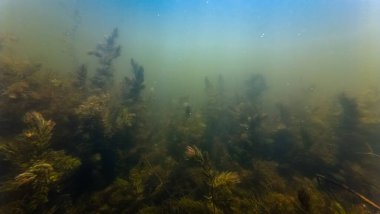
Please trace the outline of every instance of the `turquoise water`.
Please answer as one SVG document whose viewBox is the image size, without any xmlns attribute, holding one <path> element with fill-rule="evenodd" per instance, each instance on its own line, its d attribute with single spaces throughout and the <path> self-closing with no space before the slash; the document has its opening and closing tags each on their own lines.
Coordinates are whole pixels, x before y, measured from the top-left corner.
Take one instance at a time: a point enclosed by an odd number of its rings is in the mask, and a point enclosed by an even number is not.
<svg viewBox="0 0 380 214">
<path fill-rule="evenodd" d="M 7 213 L 138 213 L 242 213 L 246 208 L 252 213 L 379 213 L 379 173 L 378 159 L 380 152 L 380 59 L 380 2 L 373 0 L 317 0 L 313 1 L 291 0 L 190 0 L 107 0 L 43 0 L 23 1 L 1 0 L 0 5 L 0 125 L 0 170 L 0 211 Z M 28 152 L 25 158 L 10 158 Z M 65 151 L 63 155 L 51 151 Z M 48 131 L 38 132 L 44 126 Z"/>
</svg>

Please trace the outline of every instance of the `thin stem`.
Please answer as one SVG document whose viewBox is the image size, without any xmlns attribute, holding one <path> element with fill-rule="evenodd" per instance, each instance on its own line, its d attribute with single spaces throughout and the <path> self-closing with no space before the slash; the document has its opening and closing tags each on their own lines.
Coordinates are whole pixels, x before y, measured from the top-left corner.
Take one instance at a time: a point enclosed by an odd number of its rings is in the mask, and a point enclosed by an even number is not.
<svg viewBox="0 0 380 214">
<path fill-rule="evenodd" d="M 323 180 L 329 183 L 334 184 L 334 185 L 339 187 L 353 194 L 365 202 L 378 210 L 380 210 L 380 206 L 374 202 L 363 195 L 357 192 L 346 185 L 334 180 L 330 179 L 323 175 L 318 174 L 317 177 L 317 179 L 318 181 Z"/>
</svg>

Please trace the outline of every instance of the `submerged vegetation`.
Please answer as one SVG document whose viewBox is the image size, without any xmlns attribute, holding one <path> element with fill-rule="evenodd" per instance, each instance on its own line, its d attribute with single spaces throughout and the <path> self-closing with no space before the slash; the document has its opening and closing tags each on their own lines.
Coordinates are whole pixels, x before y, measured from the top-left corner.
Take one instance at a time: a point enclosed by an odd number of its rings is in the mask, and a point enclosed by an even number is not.
<svg viewBox="0 0 380 214">
<path fill-rule="evenodd" d="M 121 54 L 121 46 L 117 44 L 118 30 L 116 27 L 89 55 L 97 57 L 98 67 L 92 72 L 83 64 L 70 74 L 53 77 L 42 69 L 44 65 L 3 57 L 0 61 L 0 176 L 0 213 L 337 213 L 379 213 L 380 173 L 379 167 L 380 141 L 379 91 L 356 99 L 347 94 L 337 95 L 332 105 L 320 107 L 321 103 L 315 103 L 312 110 L 301 108 L 288 103 L 277 103 L 274 112 L 265 111 L 261 101 L 270 87 L 264 74 L 253 74 L 245 84 L 247 89 L 230 97 L 226 94 L 224 77 L 219 75 L 216 85 L 207 76 L 204 81 L 205 85 L 203 106 L 192 106 L 186 97 L 173 111 L 164 113 L 157 122 L 154 107 L 145 96 L 145 75 L 150 75 L 134 59 L 130 59 L 130 71 L 120 84 L 113 80 L 114 62 Z M 305 102 L 312 100 L 312 95 L 305 95 Z"/>
</svg>

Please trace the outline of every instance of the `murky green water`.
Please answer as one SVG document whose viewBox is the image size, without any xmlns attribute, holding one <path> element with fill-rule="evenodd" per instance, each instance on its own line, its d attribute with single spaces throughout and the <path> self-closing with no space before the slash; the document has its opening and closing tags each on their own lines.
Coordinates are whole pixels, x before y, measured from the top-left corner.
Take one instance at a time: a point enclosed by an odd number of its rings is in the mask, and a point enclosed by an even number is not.
<svg viewBox="0 0 380 214">
<path fill-rule="evenodd" d="M 53 1 L 43 0 L 21 1 L 1 0 L 0 5 L 0 213 L 379 213 L 380 101 L 380 25 L 380 3 L 371 0 L 355 1 L 305 1 L 275 0 L 261 1 L 229 0 L 187 1 L 183 0 L 153 1 L 143 0 L 119 1 L 83 0 Z"/>
</svg>

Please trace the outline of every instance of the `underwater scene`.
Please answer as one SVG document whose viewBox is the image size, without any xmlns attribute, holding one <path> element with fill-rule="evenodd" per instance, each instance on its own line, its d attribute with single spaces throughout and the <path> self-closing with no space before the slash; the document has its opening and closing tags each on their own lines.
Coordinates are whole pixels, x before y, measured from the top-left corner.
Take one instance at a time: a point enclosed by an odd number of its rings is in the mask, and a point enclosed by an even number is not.
<svg viewBox="0 0 380 214">
<path fill-rule="evenodd" d="M 44 213 L 57 214 L 157 213 L 220 214 L 247 213 L 270 214 L 365 214 L 380 213 L 380 1 L 368 0 L 108 0 L 0 0 L 0 214 Z"/>
</svg>

